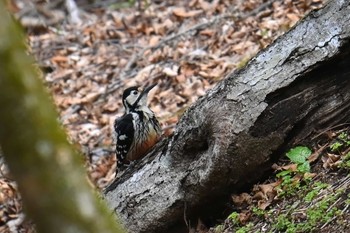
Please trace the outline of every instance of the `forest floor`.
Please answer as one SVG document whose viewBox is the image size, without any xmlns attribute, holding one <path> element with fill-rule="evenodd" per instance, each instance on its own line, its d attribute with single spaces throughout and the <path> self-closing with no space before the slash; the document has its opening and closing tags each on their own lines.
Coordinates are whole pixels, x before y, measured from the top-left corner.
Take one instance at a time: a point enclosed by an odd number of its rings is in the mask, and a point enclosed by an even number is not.
<svg viewBox="0 0 350 233">
<path fill-rule="evenodd" d="M 183 112 L 209 89 L 232 72 L 245 66 L 255 54 L 269 45 L 278 37 L 286 32 L 311 10 L 322 7 L 323 0 L 283 0 L 277 1 L 243 0 L 139 1 L 102 1 L 93 3 L 86 1 L 77 1 L 80 14 L 64 10 L 63 1 L 47 2 L 24 0 L 13 0 L 9 8 L 26 28 L 30 54 L 34 55 L 43 73 L 43 79 L 57 107 L 61 123 L 65 127 L 70 141 L 77 146 L 86 159 L 87 174 L 94 187 L 101 190 L 114 178 L 115 168 L 114 144 L 111 129 L 115 118 L 123 113 L 121 95 L 124 89 L 134 85 L 144 86 L 155 83 L 159 85 L 149 94 L 150 106 L 160 120 L 165 137 L 170 135 Z M 347 124 L 322 131 L 303 147 L 294 148 L 287 156 L 281 155 L 281 159 L 272 168 L 273 172 L 269 178 L 241 193 L 234 193 L 227 201 L 231 213 L 209 224 L 204 221 L 189 227 L 189 232 L 344 232 L 349 231 L 349 208 L 350 132 Z M 20 195 L 5 163 L 1 159 L 0 176 L 0 232 L 35 232 L 35 228 L 23 213 Z"/>
</svg>

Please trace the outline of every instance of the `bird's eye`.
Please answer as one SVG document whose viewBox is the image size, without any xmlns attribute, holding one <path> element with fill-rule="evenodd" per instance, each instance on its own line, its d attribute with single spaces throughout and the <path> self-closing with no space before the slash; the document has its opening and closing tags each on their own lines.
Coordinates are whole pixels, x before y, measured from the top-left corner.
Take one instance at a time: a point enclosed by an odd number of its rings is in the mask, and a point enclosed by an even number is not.
<svg viewBox="0 0 350 233">
<path fill-rule="evenodd" d="M 133 95 L 137 95 L 139 93 L 137 91 L 133 91 L 132 93 Z"/>
</svg>

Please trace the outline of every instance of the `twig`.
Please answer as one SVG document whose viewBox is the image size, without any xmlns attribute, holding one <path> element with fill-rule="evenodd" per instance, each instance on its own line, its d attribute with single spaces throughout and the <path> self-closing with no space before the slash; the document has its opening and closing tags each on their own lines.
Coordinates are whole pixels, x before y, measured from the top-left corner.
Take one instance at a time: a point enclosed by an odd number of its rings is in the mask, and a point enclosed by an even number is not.
<svg viewBox="0 0 350 233">
<path fill-rule="evenodd" d="M 313 140 L 314 140 L 328 131 L 335 128 L 341 127 L 346 125 L 350 125 L 350 123 L 341 123 L 343 124 L 334 125 L 336 126 L 329 127 L 324 130 L 323 131 L 312 138 L 310 139 Z"/>
<path fill-rule="evenodd" d="M 348 148 L 343 152 L 342 153 L 343 155 L 347 155 L 350 151 L 350 147 Z"/>
<path fill-rule="evenodd" d="M 345 213 L 348 208 L 349 208 L 350 204 L 347 204 L 343 210 L 341 212 L 343 215 Z"/>
<path fill-rule="evenodd" d="M 336 214 L 335 216 L 322 225 L 320 229 L 322 229 L 326 227 L 327 225 L 338 217 Z M 332 209 L 335 205 L 339 203 L 339 202 L 342 198 L 341 197 L 336 200 L 338 201 L 336 201 L 328 208 L 326 212 L 327 212 Z"/>
<path fill-rule="evenodd" d="M 184 202 L 184 221 L 188 229 L 190 229 L 190 224 L 187 219 L 187 213 L 186 215 L 187 209 L 187 202 Z"/>
</svg>

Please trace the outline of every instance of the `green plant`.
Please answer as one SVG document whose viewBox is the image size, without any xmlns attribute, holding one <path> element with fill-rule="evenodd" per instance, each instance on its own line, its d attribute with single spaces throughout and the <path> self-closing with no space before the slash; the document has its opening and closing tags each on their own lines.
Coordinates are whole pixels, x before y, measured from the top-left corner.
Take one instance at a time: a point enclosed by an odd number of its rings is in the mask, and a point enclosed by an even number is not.
<svg viewBox="0 0 350 233">
<path fill-rule="evenodd" d="M 303 187 L 300 182 L 303 176 L 300 176 L 310 171 L 310 166 L 308 158 L 311 154 L 311 150 L 306 147 L 299 146 L 292 149 L 285 154 L 293 163 L 297 165 L 296 171 L 291 170 L 287 170 L 279 172 L 276 177 L 281 179 L 282 182 L 277 188 L 280 198 L 282 196 L 289 196 Z M 305 179 L 303 181 L 307 182 L 310 180 Z"/>
<path fill-rule="evenodd" d="M 266 213 L 266 211 L 259 208 L 255 206 L 252 208 L 252 210 L 253 214 L 259 217 L 264 217 Z"/>
<path fill-rule="evenodd" d="M 215 233 L 220 233 L 224 232 L 225 228 L 224 225 L 217 225 L 214 230 Z"/>
<path fill-rule="evenodd" d="M 310 165 L 307 159 L 311 154 L 312 153 L 310 149 L 306 147 L 300 146 L 299 146 L 290 150 L 286 155 L 293 163 L 297 164 L 297 170 L 302 173 L 305 173 L 310 171 Z"/>
<path fill-rule="evenodd" d="M 324 183 L 320 182 L 314 182 L 316 183 L 312 185 L 312 190 L 306 194 L 305 198 L 304 196 L 304 201 L 308 203 L 310 202 L 319 194 L 320 190 L 324 189 L 330 186 L 329 185 L 329 184 Z"/>
<path fill-rule="evenodd" d="M 342 219 L 342 211 L 338 209 L 342 202 L 340 201 L 348 189 L 346 188 L 339 188 L 336 190 L 329 189 L 330 184 L 306 178 L 305 173 L 310 172 L 310 166 L 308 159 L 312 152 L 306 147 L 296 147 L 287 152 L 287 156 L 294 165 L 287 167 L 291 168 L 280 172 L 275 175 L 281 181 L 280 185 L 275 188 L 278 193 L 278 197 L 283 197 L 289 203 L 286 205 L 281 205 L 279 209 L 269 207 L 269 210 L 261 210 L 256 204 L 250 208 L 251 213 L 255 220 L 246 225 L 239 222 L 239 213 L 234 212 L 227 218 L 232 221 L 233 225 L 230 231 L 240 233 L 257 232 L 257 228 L 254 222 L 258 216 L 262 221 L 267 221 L 271 224 L 267 227 L 267 232 L 280 232 L 295 233 L 304 232 L 309 233 L 314 232 L 322 226 L 329 224 L 337 218 Z M 350 151 L 343 158 L 342 167 L 347 163 L 350 170 Z M 348 194 L 346 199 L 342 203 L 349 206 L 350 200 L 350 194 Z M 348 136 L 344 134 L 339 136 L 339 140 L 347 140 Z"/>
<path fill-rule="evenodd" d="M 244 233 L 253 232 L 251 231 L 253 226 L 254 226 L 253 223 L 251 223 L 247 224 L 247 225 L 235 230 L 236 233 Z"/>
<path fill-rule="evenodd" d="M 334 152 L 339 150 L 343 145 L 343 143 L 341 142 L 337 142 L 339 141 L 335 142 L 330 145 L 330 149 Z"/>
<path fill-rule="evenodd" d="M 228 217 L 228 219 L 232 221 L 233 225 L 239 225 L 239 213 L 235 212 L 232 212 Z"/>
<path fill-rule="evenodd" d="M 344 191 L 338 192 L 327 195 L 322 198 L 308 208 L 305 213 L 306 219 L 302 221 L 296 220 L 293 213 L 297 212 L 296 206 L 289 206 L 288 213 L 284 213 L 279 215 L 272 225 L 272 230 L 269 232 L 277 232 L 275 231 L 292 233 L 297 232 L 312 232 L 320 226 L 332 220 L 335 216 L 339 216 L 341 213 L 336 206 L 333 206 L 337 199 Z M 317 182 L 314 187 L 319 190 L 329 186 L 328 184 Z M 311 195 L 313 196 L 315 193 Z"/>
<path fill-rule="evenodd" d="M 286 214 L 282 214 L 277 217 L 277 221 L 273 226 L 273 228 L 280 231 L 289 232 L 296 232 L 296 227 L 294 223 L 290 220 Z"/>
<path fill-rule="evenodd" d="M 348 152 L 343 158 L 341 164 L 340 162 L 339 167 L 346 169 L 348 169 L 349 171 L 350 167 L 350 152 Z"/>
<path fill-rule="evenodd" d="M 330 147 L 331 151 L 335 152 L 339 152 L 342 147 L 345 146 L 350 146 L 350 139 L 349 135 L 345 132 L 340 133 L 337 137 L 337 141 L 331 144 Z"/>
<path fill-rule="evenodd" d="M 345 204 L 348 205 L 350 205 L 350 193 L 347 194 L 347 199 L 345 200 Z"/>
<path fill-rule="evenodd" d="M 342 132 L 342 133 L 338 135 L 338 139 L 339 139 L 344 142 L 347 146 L 350 146 L 350 138 L 348 134 L 344 132 Z"/>
<path fill-rule="evenodd" d="M 276 187 L 276 189 L 278 192 L 278 196 L 280 197 L 293 195 L 298 189 L 300 186 L 300 182 L 296 179 L 295 179 L 292 171 L 290 170 L 285 170 L 287 171 L 283 171 L 277 174 L 276 177 L 282 179 L 282 183 Z"/>
<path fill-rule="evenodd" d="M 339 214 L 337 207 L 333 206 L 332 208 L 331 206 L 336 200 L 340 193 L 338 194 L 334 194 L 327 196 L 316 203 L 316 205 L 311 208 L 307 210 L 306 215 L 307 213 L 307 223 L 314 228 L 318 225 L 318 224 L 327 222 L 331 220 L 334 216 Z"/>
</svg>

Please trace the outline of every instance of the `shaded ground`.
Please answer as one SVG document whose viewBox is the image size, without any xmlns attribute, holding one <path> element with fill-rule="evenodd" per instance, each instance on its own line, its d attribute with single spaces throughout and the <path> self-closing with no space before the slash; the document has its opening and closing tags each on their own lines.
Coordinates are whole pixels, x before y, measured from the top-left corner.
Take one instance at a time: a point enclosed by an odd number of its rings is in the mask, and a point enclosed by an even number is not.
<svg viewBox="0 0 350 233">
<path fill-rule="evenodd" d="M 81 23 L 75 24 L 69 21 L 69 14 L 58 4 L 17 0 L 12 2 L 12 10 L 27 28 L 30 48 L 43 71 L 45 83 L 52 94 L 60 115 L 60 120 L 66 129 L 70 139 L 84 154 L 89 177 L 93 185 L 99 189 L 103 188 L 114 178 L 115 164 L 111 126 L 116 116 L 120 116 L 123 112 L 120 97 L 124 88 L 134 85 L 144 85 L 157 82 L 158 86 L 150 95 L 150 105 L 160 120 L 165 137 L 171 133 L 178 119 L 184 111 L 210 88 L 232 71 L 244 66 L 252 56 L 290 28 L 310 10 L 321 6 L 322 0 L 305 0 L 293 1 L 289 0 L 273 1 L 252 0 L 246 1 L 235 0 L 211 1 L 198 0 L 186 1 L 145 1 L 114 3 L 105 1 L 95 5 L 80 1 L 78 7 L 85 12 L 80 14 Z M 309 144 L 312 151 L 317 151 L 323 146 L 306 176 L 295 171 L 295 165 L 288 165 L 288 160 L 279 161 L 275 168 L 280 171 L 291 169 L 291 173 L 281 177 L 272 176 L 263 184 L 258 184 L 246 194 L 235 194 L 231 203 L 232 213 L 228 219 L 217 222 L 218 226 L 212 228 L 210 232 L 234 232 L 246 228 L 246 232 L 286 231 L 296 226 L 292 224 L 308 221 L 307 210 L 317 205 L 318 201 L 300 202 L 312 190 L 319 190 L 312 199 L 321 200 L 343 190 L 335 199 L 326 204 L 327 208 L 322 209 L 322 214 L 329 213 L 336 207 L 337 216 L 332 211 L 332 217 L 322 221 L 317 217 L 317 224 L 310 224 L 323 232 L 332 232 L 346 229 L 349 217 L 348 204 L 348 167 L 338 168 L 346 164 L 349 145 L 345 142 L 338 151 L 332 151 L 329 147 L 342 131 L 329 129 L 316 138 Z M 16 185 L 8 172 L 5 164 L 1 162 L 0 186 L 2 191 L 0 198 L 0 232 L 34 232 L 33 226 L 25 219 Z M 204 226 L 199 224 L 198 232 L 201 228 L 205 232 L 212 226 Z M 329 185 L 326 189 L 316 181 Z M 29 24 L 34 17 L 36 24 Z M 345 125 L 343 131 L 349 133 Z M 282 183 L 289 179 L 290 184 Z M 304 228 L 303 232 L 312 230 Z M 50 17 L 56 17 L 54 22 Z M 301 230 L 296 228 L 293 232 Z"/>
<path fill-rule="evenodd" d="M 350 212 L 349 208 L 350 202 L 350 178 L 349 174 L 350 168 L 350 128 L 346 127 L 339 130 L 330 129 L 315 137 L 309 144 L 312 151 L 305 164 L 311 164 L 310 169 L 303 170 L 300 163 L 294 163 L 286 156 L 282 157 L 277 163 L 273 165 L 274 173 L 266 180 L 261 184 L 256 184 L 252 189 L 247 192 L 232 195 L 232 206 L 231 213 L 224 222 L 212 228 L 209 232 L 289 232 L 350 232 Z"/>
</svg>

